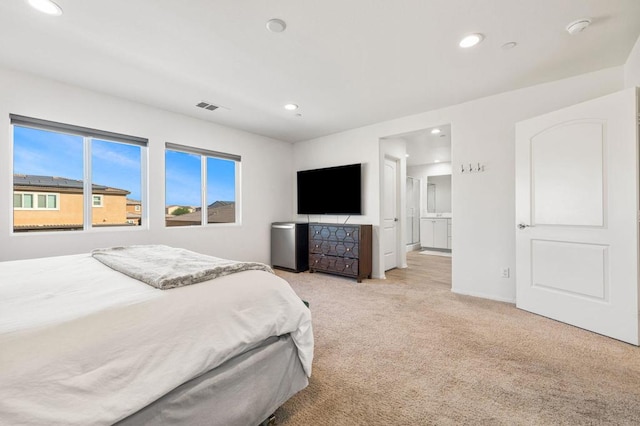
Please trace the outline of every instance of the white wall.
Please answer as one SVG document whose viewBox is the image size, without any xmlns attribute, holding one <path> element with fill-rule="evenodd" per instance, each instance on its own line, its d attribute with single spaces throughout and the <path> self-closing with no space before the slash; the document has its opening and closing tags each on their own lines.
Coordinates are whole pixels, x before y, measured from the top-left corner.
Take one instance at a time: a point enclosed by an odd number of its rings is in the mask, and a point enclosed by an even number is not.
<svg viewBox="0 0 640 426">
<path fill-rule="evenodd" d="M 425 179 L 429 176 L 433 176 L 446 175 L 452 174 L 452 164 L 449 162 L 444 162 L 442 163 L 435 163 L 416 165 L 407 167 L 407 175 L 413 177 L 427 180 Z"/>
<path fill-rule="evenodd" d="M 628 88 L 636 86 L 640 87 L 640 36 L 634 46 L 628 58 L 624 67 L 625 83 L 625 87 Z"/>
<path fill-rule="evenodd" d="M 0 260 L 7 260 L 79 253 L 98 247 L 127 244 L 159 243 L 183 247 L 220 257 L 270 263 L 270 222 L 291 219 L 292 194 L 288 189 L 293 185 L 292 160 L 293 150 L 290 144 L 109 96 L 22 73 L 0 69 L 0 128 L 4 129 L 0 134 Z M 148 229 L 102 230 L 87 232 L 64 232 L 13 234 L 10 220 L 12 184 L 10 113 L 149 138 L 149 165 L 148 176 L 149 188 L 148 207 L 150 216 Z M 241 155 L 242 159 L 242 224 L 208 227 L 164 228 L 164 147 L 165 141 L 201 147 Z"/>
<path fill-rule="evenodd" d="M 358 162 L 367 163 L 365 215 L 354 219 L 361 223 L 371 223 L 378 229 L 380 225 L 380 166 L 378 144 L 381 137 L 411 132 L 445 123 L 451 123 L 453 176 L 452 215 L 455 226 L 452 244 L 455 248 L 452 273 L 453 291 L 507 301 L 515 301 L 514 273 L 508 280 L 500 277 L 500 267 L 515 268 L 515 215 L 514 156 L 515 122 L 623 89 L 623 67 L 617 67 L 497 95 L 450 107 L 380 123 L 296 144 L 294 148 L 294 170 Z M 460 174 L 456 169 L 459 163 L 484 163 L 485 172 Z M 374 232 L 374 247 L 379 244 L 379 232 Z M 380 265 L 379 259 L 374 260 L 374 265 Z"/>
</svg>

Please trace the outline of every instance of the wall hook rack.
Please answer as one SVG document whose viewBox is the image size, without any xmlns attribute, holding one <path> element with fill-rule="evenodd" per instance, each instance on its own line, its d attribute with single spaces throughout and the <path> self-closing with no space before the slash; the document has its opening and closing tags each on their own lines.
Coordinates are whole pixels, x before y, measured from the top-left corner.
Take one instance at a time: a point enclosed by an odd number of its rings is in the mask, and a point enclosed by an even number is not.
<svg viewBox="0 0 640 426">
<path fill-rule="evenodd" d="M 474 164 L 469 162 L 467 167 L 463 162 L 460 166 L 460 172 L 463 173 L 471 173 L 484 172 L 485 170 L 485 165 L 479 162 Z"/>
</svg>

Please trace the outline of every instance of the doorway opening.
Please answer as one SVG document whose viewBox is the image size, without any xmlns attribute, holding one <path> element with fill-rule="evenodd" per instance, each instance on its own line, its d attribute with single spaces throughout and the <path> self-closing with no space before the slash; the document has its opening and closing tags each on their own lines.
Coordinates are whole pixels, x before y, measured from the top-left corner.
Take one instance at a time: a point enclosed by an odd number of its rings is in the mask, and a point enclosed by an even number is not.
<svg viewBox="0 0 640 426">
<path fill-rule="evenodd" d="M 404 148 L 404 170 L 401 189 L 404 211 L 400 218 L 402 234 L 402 249 L 407 268 L 421 269 L 430 267 L 421 257 L 426 256 L 450 258 L 453 251 L 451 239 L 453 227 L 452 206 L 452 196 L 451 127 L 450 123 L 383 138 L 397 146 L 401 144 Z M 450 259 L 440 267 L 450 268 Z M 442 262 L 432 258 L 433 261 Z"/>
<path fill-rule="evenodd" d="M 451 175 L 452 171 L 451 158 L 451 126 L 447 124 L 428 128 L 402 136 L 406 140 L 407 194 L 407 221 L 415 225 L 412 230 L 411 240 L 407 239 L 407 251 L 419 250 L 423 254 L 428 255 L 451 256 L 452 250 L 451 240 L 452 222 L 452 211 L 451 204 L 452 194 Z M 409 211 L 416 212 L 409 218 Z M 416 191 L 416 185 L 421 188 Z M 411 211 L 408 207 L 411 202 Z M 418 232 L 414 232 L 417 226 Z"/>
</svg>

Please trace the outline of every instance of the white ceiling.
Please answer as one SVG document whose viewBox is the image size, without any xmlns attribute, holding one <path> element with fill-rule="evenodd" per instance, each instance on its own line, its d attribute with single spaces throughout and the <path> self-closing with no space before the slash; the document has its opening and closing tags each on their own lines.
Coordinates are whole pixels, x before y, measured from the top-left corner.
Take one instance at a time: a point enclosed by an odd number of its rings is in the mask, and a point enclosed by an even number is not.
<svg viewBox="0 0 640 426">
<path fill-rule="evenodd" d="M 458 103 L 501 92 L 623 64 L 640 32 L 640 0 L 387 0 L 187 0 L 55 0 L 64 10 L 62 17 L 50 17 L 32 10 L 24 0 L 1 0 L 0 11 L 0 64 L 173 111 L 291 142 L 298 141 Z M 474 49 L 462 50 L 456 46 L 461 36 L 471 32 L 484 32 L 486 40 Z M 586 16 L 594 22 L 585 32 L 571 37 L 564 29 L 569 22 Z M 284 33 L 268 33 L 264 24 L 271 18 L 285 19 L 288 26 Z M 202 100 L 226 107 L 210 113 L 194 106 Z M 301 117 L 281 107 L 290 101 L 299 104 Z M 520 43 L 515 49 L 504 50 L 500 47 L 511 40 Z"/>
<path fill-rule="evenodd" d="M 406 152 L 408 155 L 406 162 L 407 166 L 412 166 L 435 163 L 446 163 L 451 162 L 451 139 L 450 135 L 451 127 L 447 124 L 404 134 L 399 136 L 393 137 L 402 139 L 406 141 Z M 430 132 L 435 128 L 439 129 L 441 133 L 435 134 Z"/>
</svg>

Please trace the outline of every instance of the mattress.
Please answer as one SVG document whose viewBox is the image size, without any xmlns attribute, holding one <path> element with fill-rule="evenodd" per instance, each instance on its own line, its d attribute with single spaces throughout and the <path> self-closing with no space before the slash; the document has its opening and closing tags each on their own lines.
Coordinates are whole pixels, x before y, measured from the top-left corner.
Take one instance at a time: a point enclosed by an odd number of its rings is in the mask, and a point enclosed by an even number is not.
<svg viewBox="0 0 640 426">
<path fill-rule="evenodd" d="M 183 384 L 213 370 L 228 361 L 255 348 L 271 336 L 290 336 L 305 375 L 310 376 L 313 353 L 313 338 L 310 313 L 287 283 L 277 276 L 261 271 L 246 271 L 190 286 L 164 291 L 155 289 L 110 269 L 86 254 L 0 263 L 0 423 L 28 425 L 110 425 L 139 411 Z"/>
</svg>

